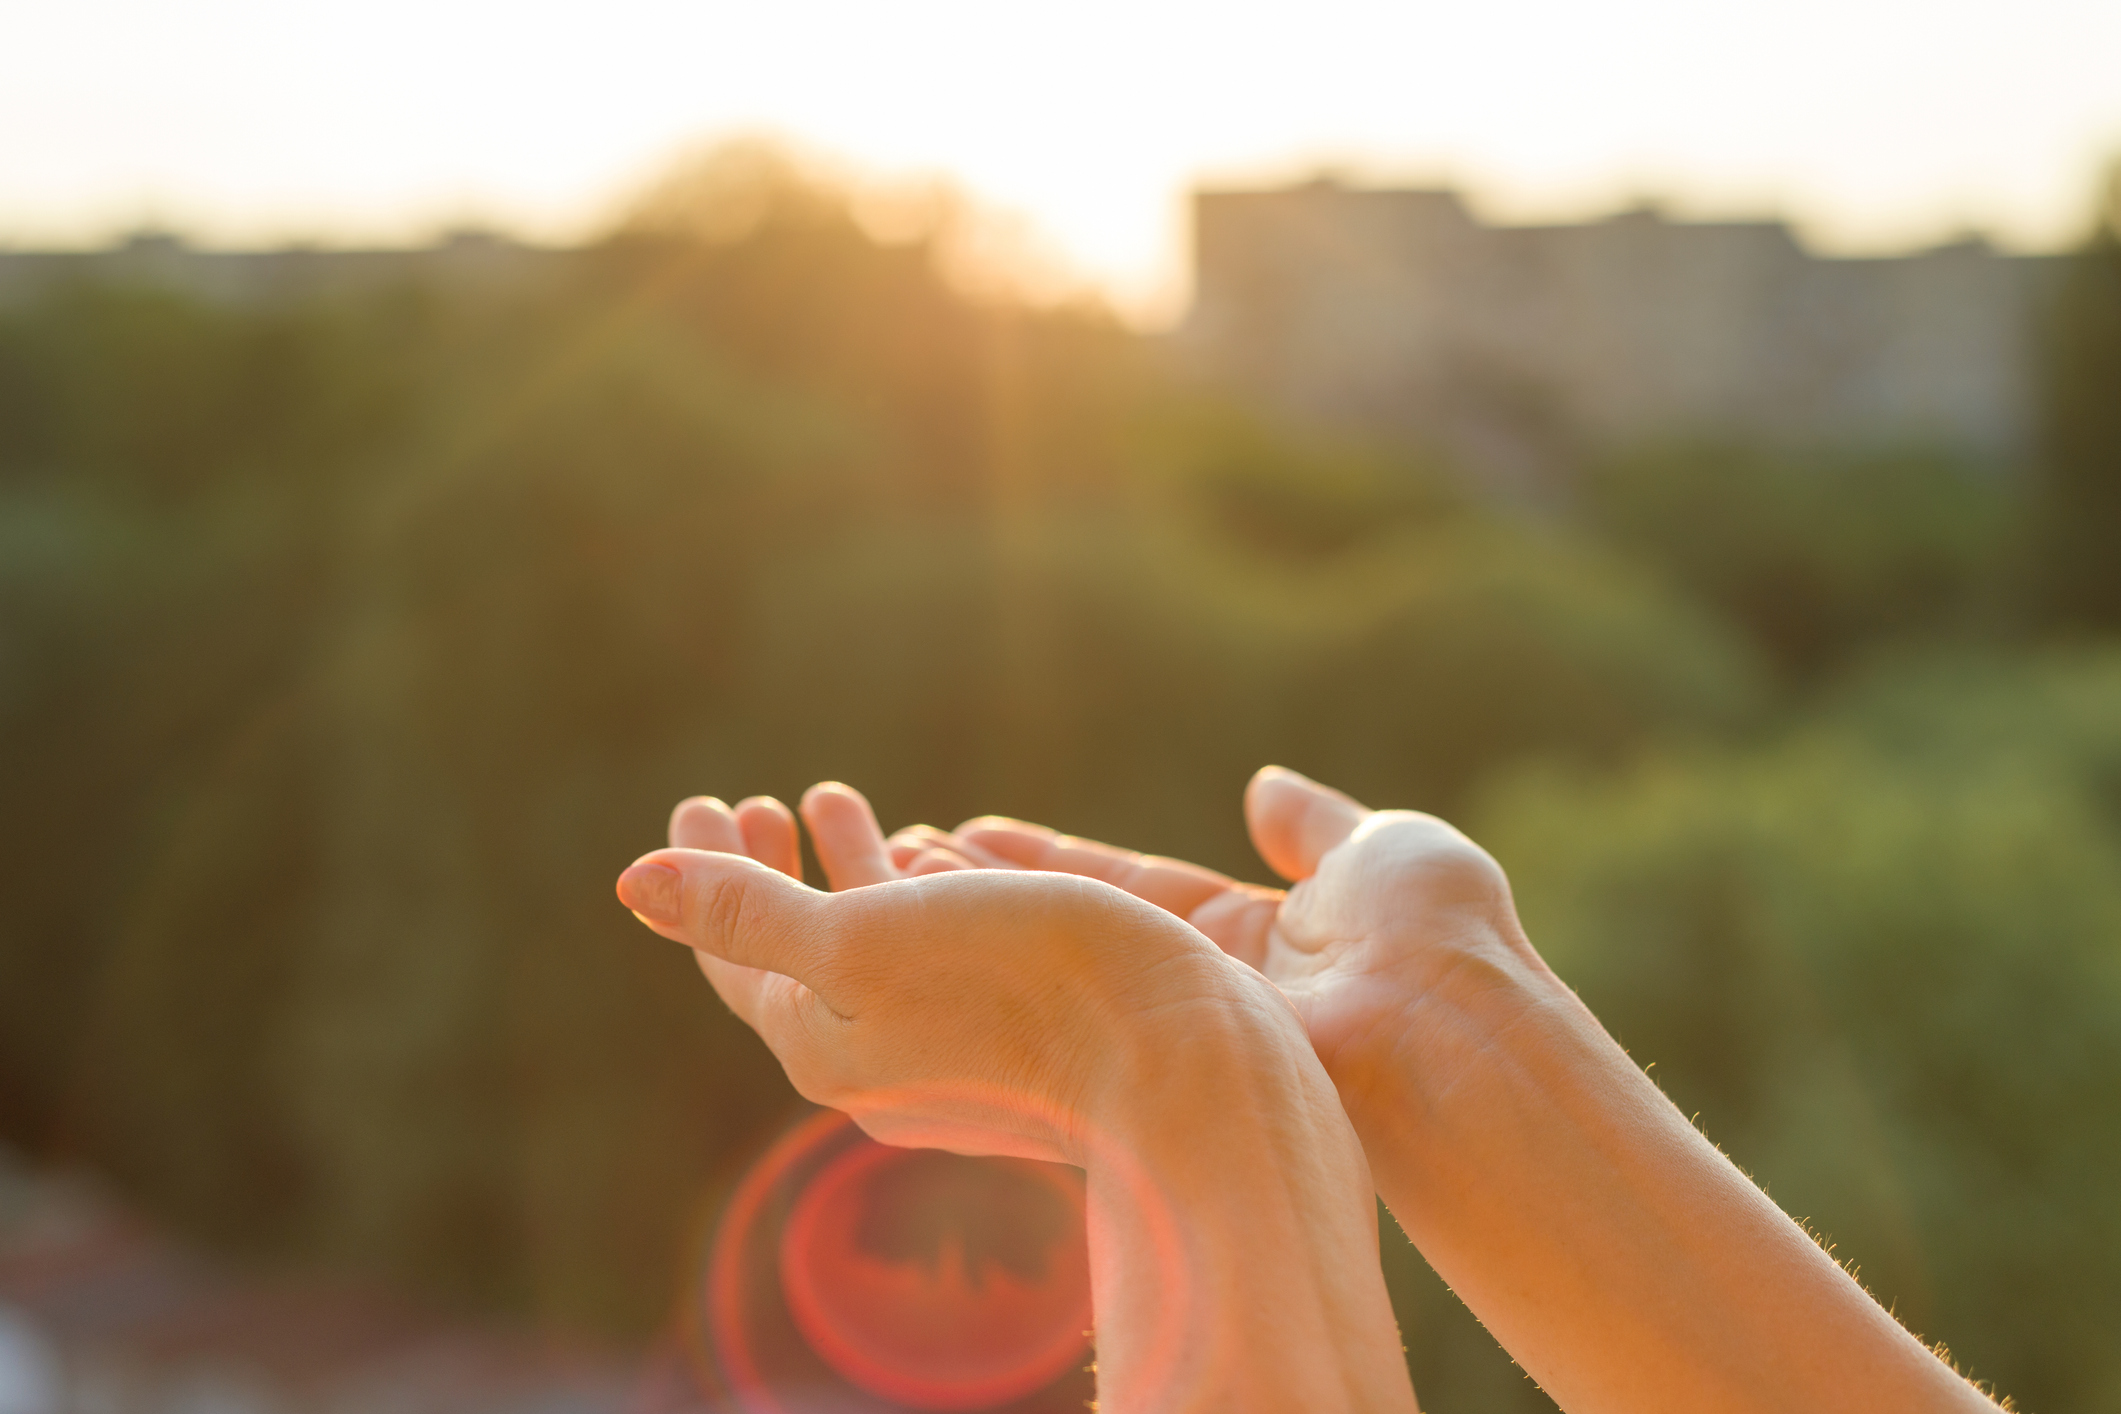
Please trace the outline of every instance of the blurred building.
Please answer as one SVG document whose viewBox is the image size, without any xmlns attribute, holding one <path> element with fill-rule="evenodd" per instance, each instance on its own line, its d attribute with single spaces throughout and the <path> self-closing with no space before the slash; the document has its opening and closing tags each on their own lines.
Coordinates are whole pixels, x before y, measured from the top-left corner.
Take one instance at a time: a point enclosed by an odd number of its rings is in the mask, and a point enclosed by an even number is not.
<svg viewBox="0 0 2121 1414">
<path fill-rule="evenodd" d="M 1508 227 L 1485 224 L 1450 190 L 1364 189 L 1322 179 L 1282 190 L 1200 191 L 1193 197 L 1195 301 L 1178 340 L 1212 374 L 1290 414 L 1432 446 L 1502 489 L 1535 490 L 1598 449 L 1659 437 L 1700 436 L 1807 445 L 1923 444 L 2002 464 L 2022 458 L 2031 440 L 2035 316 L 2056 261 L 2000 253 L 1976 239 L 1891 258 L 1826 258 L 1809 253 L 1783 222 L 1678 222 L 1645 207 L 1586 224 Z M 102 251 L 0 251 L 0 310 L 76 281 L 160 287 L 222 304 L 353 295 L 420 282 L 511 296 L 564 272 L 573 254 L 472 230 L 419 249 L 209 251 L 151 232 Z"/>
<path fill-rule="evenodd" d="M 1180 337 L 1214 373 L 1287 410 L 1337 425 L 1428 442 L 1492 480 L 1537 484 L 1595 448 L 1679 434 L 1810 444 L 1925 443 L 2004 462 L 2022 454 L 2030 437 L 2034 316 L 2052 261 L 2001 254 L 1975 239 L 1895 258 L 1823 258 L 1808 252 L 1782 222 L 1679 222 L 1646 208 L 1579 225 L 1500 227 L 1482 223 L 1452 191 L 1359 189 L 1326 179 L 1281 190 L 1197 192 L 1193 200 L 1196 301 Z"/>
</svg>

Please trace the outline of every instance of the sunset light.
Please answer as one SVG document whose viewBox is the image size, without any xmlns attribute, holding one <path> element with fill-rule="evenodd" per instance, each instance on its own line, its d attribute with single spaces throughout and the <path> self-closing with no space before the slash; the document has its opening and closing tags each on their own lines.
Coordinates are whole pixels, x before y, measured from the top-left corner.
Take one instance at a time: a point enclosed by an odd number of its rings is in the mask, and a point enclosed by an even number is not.
<svg viewBox="0 0 2121 1414">
<path fill-rule="evenodd" d="M 561 241 L 594 231 L 632 187 L 686 147 L 739 132 L 764 132 L 873 173 L 951 180 L 1018 221 L 1024 241 L 1147 314 L 1170 313 L 1183 292 L 1181 192 L 1199 179 L 1279 180 L 1327 167 L 1362 175 L 1464 185 L 1495 218 L 1583 217 L 1647 195 L 1694 215 L 1786 214 L 1830 249 L 1901 248 L 1977 228 L 2014 247 L 2053 248 L 2083 229 L 2087 175 L 2121 138 L 2121 8 L 2075 0 L 1917 5 L 1898 0 L 1800 0 L 1772 7 L 1656 0 L 1476 6 L 1329 1 L 1300 8 L 1225 4 L 1014 6 L 919 0 L 890 5 L 804 0 L 767 6 L 622 0 L 594 7 L 459 0 L 344 5 L 84 0 L 12 9 L 0 53 L 0 245 L 80 243 L 155 224 L 218 243 L 420 239 L 450 225 L 489 224 Z"/>
<path fill-rule="evenodd" d="M 1614 1414 L 2093 1414 L 2121 1392 L 2121 300 L 2121 0 L 1606 0 L 998 3 L 994 0 L 0 0 L 0 745 L 0 1414 Z"/>
</svg>

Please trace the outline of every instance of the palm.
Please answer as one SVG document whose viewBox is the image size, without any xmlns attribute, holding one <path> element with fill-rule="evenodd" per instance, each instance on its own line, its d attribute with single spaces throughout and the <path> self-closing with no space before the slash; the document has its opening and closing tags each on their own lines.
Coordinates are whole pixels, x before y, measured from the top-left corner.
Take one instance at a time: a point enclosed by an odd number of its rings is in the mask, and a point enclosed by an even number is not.
<svg viewBox="0 0 2121 1414">
<path fill-rule="evenodd" d="M 1377 812 L 1290 772 L 1270 767 L 1257 774 L 1246 794 L 1246 812 L 1254 842 L 1271 867 L 1296 883 L 1286 891 L 1247 884 L 1190 862 L 1140 854 L 997 816 L 975 819 L 950 832 L 916 825 L 885 839 L 861 794 L 836 782 L 813 787 L 800 804 L 820 863 L 835 891 L 921 874 L 971 868 L 1029 869 L 1099 878 L 1183 919 L 1235 958 L 1259 970 L 1289 998 L 1328 1069 L 1347 1043 L 1367 1033 L 1421 991 L 1422 970 L 1440 951 L 1431 944 L 1509 912 L 1507 886 L 1493 859 L 1441 820 L 1408 811 Z M 697 796 L 679 805 L 671 824 L 672 845 L 744 854 L 799 877 L 795 816 L 775 800 L 749 799 L 734 808 Z M 718 989 L 739 980 L 724 967 Z"/>
<path fill-rule="evenodd" d="M 1507 884 L 1493 860 L 1448 824 L 1427 815 L 1401 811 L 1377 812 L 1292 773 L 1270 768 L 1256 776 L 1245 803 L 1254 841 L 1271 866 L 1297 883 L 1287 892 L 1246 884 L 1191 863 L 1133 853 L 1016 821 L 990 818 L 969 822 L 951 834 L 902 832 L 895 842 L 902 858 L 945 847 L 979 865 L 1061 871 L 1102 879 L 1182 917 L 1232 955 L 1258 969 L 1290 997 L 1328 1068 L 1346 1042 L 1367 1032 L 1419 990 L 1419 977 L 1439 954 L 1433 943 L 1508 913 Z"/>
</svg>

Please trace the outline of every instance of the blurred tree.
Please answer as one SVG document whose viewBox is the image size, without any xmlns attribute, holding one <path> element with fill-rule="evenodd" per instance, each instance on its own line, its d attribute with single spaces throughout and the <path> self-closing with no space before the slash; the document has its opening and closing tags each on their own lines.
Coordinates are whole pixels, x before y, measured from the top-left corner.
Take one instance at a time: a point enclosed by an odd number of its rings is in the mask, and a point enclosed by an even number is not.
<svg viewBox="0 0 2121 1414">
<path fill-rule="evenodd" d="M 2121 624 L 2121 454 L 2121 160 L 2110 168 L 2093 235 L 2081 251 L 2067 259 L 2053 299 L 2044 359 L 2042 460 L 2035 565 L 2042 609 L 2049 620 L 2064 629 L 2115 631 Z"/>
<path fill-rule="evenodd" d="M 1243 553 L 1293 566 L 1315 565 L 1409 528 L 1468 521 L 1473 507 L 1447 471 L 1399 448 L 1351 442 L 1307 429 L 1299 432 L 1201 389 L 1169 390 L 1141 413 L 1130 430 L 1138 487 L 1156 511 L 1194 524 Z"/>
<path fill-rule="evenodd" d="M 1679 444 L 1644 449 L 1608 460 L 1586 480 L 1587 517 L 1618 544 L 1730 618 L 1792 682 L 1815 682 L 1876 640 L 1905 635 L 1953 635 L 1984 626 L 2007 607 L 2008 579 L 2018 548 L 2018 491 L 2005 476 L 1917 450 L 1797 455 L 1735 445 Z"/>
</svg>

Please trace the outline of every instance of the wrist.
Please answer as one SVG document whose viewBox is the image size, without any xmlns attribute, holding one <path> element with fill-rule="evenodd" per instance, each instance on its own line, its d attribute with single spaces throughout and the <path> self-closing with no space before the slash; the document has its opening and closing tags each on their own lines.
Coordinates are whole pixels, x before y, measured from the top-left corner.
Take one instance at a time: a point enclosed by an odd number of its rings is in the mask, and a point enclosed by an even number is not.
<svg viewBox="0 0 2121 1414">
<path fill-rule="evenodd" d="M 1291 1008 L 1270 986 L 1238 976 L 1189 1005 L 1164 1016 L 1123 1068 L 1125 1102 L 1113 1104 L 1086 1148 L 1101 1407 L 1109 1409 L 1413 1409 L 1403 1358 L 1378 1266 L 1373 1187 L 1363 1150 Z"/>
<path fill-rule="evenodd" d="M 1248 974 L 1203 994 L 1190 1005 L 1160 1014 L 1116 1071 L 1105 1131 L 1154 1167 L 1177 1169 L 1195 1167 L 1194 1157 L 1223 1146 L 1264 1151 L 1314 1149 L 1321 1147 L 1360 1159 L 1361 1147 L 1327 1074 L 1292 1007 L 1271 984 Z"/>
<path fill-rule="evenodd" d="M 1381 1140 L 1425 1145 L 1409 1128 L 1450 1127 L 1452 1114 L 1464 1100 L 1473 1102 L 1508 1072 L 1523 1082 L 1526 1057 L 1588 1024 L 1595 1032 L 1597 1024 L 1516 928 L 1481 919 L 1449 931 L 1379 939 L 1373 944 L 1384 961 L 1362 980 L 1371 1001 L 1360 1024 L 1346 1027 L 1335 1045 L 1320 1047 L 1320 1056 L 1355 1129 L 1376 1162 Z"/>
</svg>

